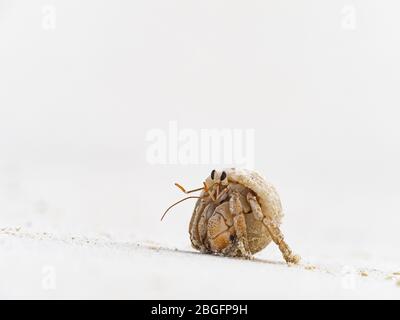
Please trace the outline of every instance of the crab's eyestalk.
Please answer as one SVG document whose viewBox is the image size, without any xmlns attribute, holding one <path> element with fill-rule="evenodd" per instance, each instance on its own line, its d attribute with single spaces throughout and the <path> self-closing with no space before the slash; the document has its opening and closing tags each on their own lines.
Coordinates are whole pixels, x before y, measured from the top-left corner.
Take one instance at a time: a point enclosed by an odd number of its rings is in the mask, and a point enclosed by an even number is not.
<svg viewBox="0 0 400 320">
<path fill-rule="evenodd" d="M 225 171 L 223 171 L 220 177 L 220 181 L 222 182 L 223 181 L 227 178 L 227 175 Z"/>
<path fill-rule="evenodd" d="M 223 171 L 220 177 L 220 182 L 222 186 L 227 186 L 228 184 L 228 176 L 226 172 L 224 171 Z"/>
<path fill-rule="evenodd" d="M 212 171 L 210 175 L 211 179 L 214 180 L 215 178 L 216 170 L 215 169 L 213 170 Z"/>
</svg>

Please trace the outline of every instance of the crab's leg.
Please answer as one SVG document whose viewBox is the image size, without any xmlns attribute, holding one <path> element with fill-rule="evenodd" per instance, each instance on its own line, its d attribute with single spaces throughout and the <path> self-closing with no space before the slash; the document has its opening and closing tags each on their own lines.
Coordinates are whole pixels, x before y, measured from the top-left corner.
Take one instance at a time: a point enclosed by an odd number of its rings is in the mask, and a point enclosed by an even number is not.
<svg viewBox="0 0 400 320">
<path fill-rule="evenodd" d="M 278 225 L 270 218 L 264 215 L 255 195 L 250 192 L 247 195 L 247 199 L 250 205 L 255 218 L 259 221 L 262 221 L 269 233 L 271 237 L 274 242 L 279 248 L 284 258 L 287 263 L 292 263 L 297 264 L 300 260 L 300 256 L 294 254 L 288 245 L 284 240 L 284 237 Z"/>
<path fill-rule="evenodd" d="M 200 201 L 196 207 L 195 211 L 192 216 L 189 226 L 189 232 L 191 241 L 194 248 L 198 250 L 201 250 L 201 241 L 199 235 L 197 226 L 202 213 L 205 209 L 206 203 L 204 199 L 200 199 Z"/>
<path fill-rule="evenodd" d="M 236 231 L 236 235 L 238 239 L 238 243 L 241 254 L 245 257 L 251 257 L 251 253 L 249 249 L 248 241 L 247 236 L 247 228 L 244 214 L 239 195 L 235 191 L 229 200 L 229 209 L 231 214 L 232 214 L 234 226 Z"/>
<path fill-rule="evenodd" d="M 221 191 L 216 199 L 216 202 L 219 203 L 225 200 L 226 197 L 229 192 L 230 188 L 229 189 L 229 185 Z"/>
<path fill-rule="evenodd" d="M 207 234 L 208 242 L 210 246 L 210 250 L 216 253 L 221 253 L 226 256 L 235 256 L 236 250 L 235 248 L 236 244 L 232 241 L 231 236 L 235 235 L 232 216 L 229 209 L 229 202 L 224 202 L 216 207 L 212 215 L 208 221 L 207 230 Z"/>
<path fill-rule="evenodd" d="M 201 245 L 201 249 L 200 247 L 201 252 L 207 252 L 209 251 L 209 247 L 207 239 L 207 235 L 208 221 L 209 219 L 212 215 L 215 209 L 215 204 L 213 203 L 209 203 L 202 212 L 198 222 L 198 226 L 197 226 L 199 238 Z"/>
</svg>

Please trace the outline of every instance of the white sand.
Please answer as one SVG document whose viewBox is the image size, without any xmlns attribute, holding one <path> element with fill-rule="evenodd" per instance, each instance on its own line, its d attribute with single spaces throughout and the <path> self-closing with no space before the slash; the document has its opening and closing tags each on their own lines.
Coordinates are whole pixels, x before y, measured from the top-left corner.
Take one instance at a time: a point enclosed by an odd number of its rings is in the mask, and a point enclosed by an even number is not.
<svg viewBox="0 0 400 320">
<path fill-rule="evenodd" d="M 128 299 L 132 298 L 177 299 L 189 298 L 234 299 L 324 298 L 398 298 L 400 294 L 400 287 L 396 286 L 396 275 L 391 279 L 387 279 L 395 270 L 375 269 L 372 264 L 369 268 L 350 268 L 338 263 L 308 263 L 304 260 L 300 266 L 286 266 L 279 257 L 267 261 L 261 256 L 252 261 L 218 257 L 200 254 L 185 248 L 171 248 L 143 242 L 113 240 L 108 237 L 93 238 L 68 236 L 58 236 L 47 233 L 31 232 L 9 228 L 0 231 L 0 298 L 117 298 Z"/>
</svg>

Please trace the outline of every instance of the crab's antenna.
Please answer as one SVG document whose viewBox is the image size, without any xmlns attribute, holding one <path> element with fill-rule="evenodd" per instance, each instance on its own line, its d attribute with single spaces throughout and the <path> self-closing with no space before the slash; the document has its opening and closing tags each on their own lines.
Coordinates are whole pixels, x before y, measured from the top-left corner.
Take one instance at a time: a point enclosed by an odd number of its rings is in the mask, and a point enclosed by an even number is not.
<svg viewBox="0 0 400 320">
<path fill-rule="evenodd" d="M 164 213 L 161 218 L 161 222 L 162 221 L 168 211 L 176 205 L 186 200 L 194 198 L 200 199 L 202 197 L 194 196 L 189 196 L 191 197 L 187 197 L 175 203 L 168 208 Z"/>
<path fill-rule="evenodd" d="M 177 187 L 186 194 L 187 194 L 199 191 L 204 189 L 204 187 L 196 189 L 190 190 L 191 191 L 186 191 L 184 187 L 182 187 L 179 183 L 175 183 L 176 188 Z"/>
</svg>

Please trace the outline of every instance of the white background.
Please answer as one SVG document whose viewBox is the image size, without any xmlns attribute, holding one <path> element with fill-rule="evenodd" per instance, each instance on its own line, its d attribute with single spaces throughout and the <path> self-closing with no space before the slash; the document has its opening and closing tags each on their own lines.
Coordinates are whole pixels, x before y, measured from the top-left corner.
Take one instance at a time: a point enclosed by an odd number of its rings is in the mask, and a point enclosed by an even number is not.
<svg viewBox="0 0 400 320">
<path fill-rule="evenodd" d="M 57 234 L 105 235 L 117 241 L 149 241 L 182 249 L 190 249 L 187 230 L 193 203 L 182 204 L 161 224 L 159 218 L 166 207 L 183 196 L 172 184 L 177 181 L 190 188 L 199 186 L 215 165 L 150 165 L 146 158 L 146 135 L 153 127 L 167 131 L 169 121 L 178 121 L 179 127 L 197 130 L 208 128 L 255 129 L 255 167 L 279 189 L 286 216 L 282 227 L 289 242 L 305 258 L 325 263 L 331 258 L 346 266 L 351 259 L 362 259 L 361 265 L 376 266 L 371 263 L 400 265 L 398 250 L 400 214 L 399 87 L 400 61 L 398 1 L 390 1 L 130 1 L 116 0 L 22 1 L 0 0 L 0 227 L 21 227 L 28 232 L 45 231 Z M 55 29 L 43 28 L 44 11 L 49 6 L 56 10 Z M 36 290 L 22 284 L 13 294 L 22 297 L 27 290 L 35 296 Z M 279 260 L 276 248 L 265 249 L 264 257 Z M 311 297 L 324 297 L 324 289 L 315 287 Z M 13 269 L 13 265 L 4 265 L 3 270 Z M 177 293 L 165 297 L 182 297 Z"/>
</svg>

